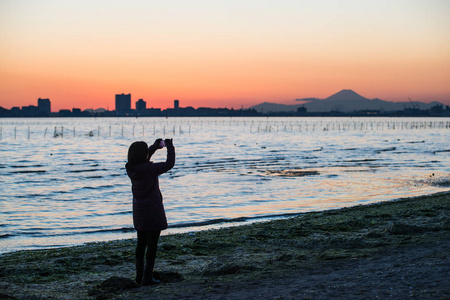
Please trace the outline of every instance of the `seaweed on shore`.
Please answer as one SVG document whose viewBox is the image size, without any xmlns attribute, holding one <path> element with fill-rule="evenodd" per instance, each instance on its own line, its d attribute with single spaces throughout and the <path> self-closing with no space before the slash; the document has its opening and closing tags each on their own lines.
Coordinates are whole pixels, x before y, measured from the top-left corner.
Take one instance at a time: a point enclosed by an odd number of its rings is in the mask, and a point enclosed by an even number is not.
<svg viewBox="0 0 450 300">
<path fill-rule="evenodd" d="M 449 238 L 450 224 L 450 193 L 441 193 L 433 195 L 334 210 L 308 213 L 293 217 L 248 225 L 189 233 L 162 236 L 159 245 L 156 269 L 175 274 L 182 280 L 200 282 L 208 278 L 220 278 L 227 281 L 265 277 L 268 273 L 274 276 L 301 268 L 311 268 L 318 263 L 335 260 L 357 259 L 371 257 L 379 253 L 405 245 Z M 92 243 L 81 246 L 46 250 L 23 251 L 0 255 L 0 293 L 26 298 L 24 295 L 34 295 L 37 286 L 44 284 L 53 288 L 48 291 L 46 295 L 57 297 L 76 282 L 79 288 L 72 296 L 84 296 L 93 287 L 114 276 L 134 278 L 134 240 L 121 240 L 109 242 Z"/>
</svg>

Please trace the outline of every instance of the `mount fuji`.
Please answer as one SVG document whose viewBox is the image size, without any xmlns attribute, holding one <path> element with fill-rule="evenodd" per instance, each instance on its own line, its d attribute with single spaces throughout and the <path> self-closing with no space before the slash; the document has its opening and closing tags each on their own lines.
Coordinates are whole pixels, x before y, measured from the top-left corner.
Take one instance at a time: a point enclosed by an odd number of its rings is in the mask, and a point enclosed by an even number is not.
<svg viewBox="0 0 450 300">
<path fill-rule="evenodd" d="M 404 102 L 393 102 L 382 100 L 377 98 L 373 99 L 368 99 L 349 89 L 344 89 L 324 99 L 314 98 L 295 99 L 302 104 L 289 105 L 265 102 L 251 107 L 251 108 L 263 113 L 274 112 L 290 112 L 295 111 L 300 107 L 305 107 L 308 112 L 329 112 L 333 111 L 342 112 L 350 112 L 366 110 L 391 111 L 400 111 L 406 108 L 414 108 L 426 110 L 436 105 L 441 105 L 441 103 L 437 102 L 426 103 L 414 101 Z"/>
</svg>

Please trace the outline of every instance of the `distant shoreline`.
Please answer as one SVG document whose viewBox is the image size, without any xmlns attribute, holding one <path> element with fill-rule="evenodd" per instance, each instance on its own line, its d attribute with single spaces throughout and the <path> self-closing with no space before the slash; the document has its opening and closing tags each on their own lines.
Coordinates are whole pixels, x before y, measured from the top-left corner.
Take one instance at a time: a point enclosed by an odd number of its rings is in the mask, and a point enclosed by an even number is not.
<svg viewBox="0 0 450 300">
<path fill-rule="evenodd" d="M 251 114 L 239 113 L 239 111 L 234 111 L 237 113 L 229 113 L 223 114 L 219 113 L 215 114 L 168 114 L 142 115 L 138 114 L 124 115 L 117 115 L 113 113 L 85 114 L 69 114 L 61 115 L 57 113 L 52 113 L 53 115 L 20 116 L 0 114 L 0 118 L 25 118 L 29 119 L 38 118 L 168 118 L 187 117 L 185 118 L 203 117 L 207 118 L 212 117 L 258 117 L 262 118 L 271 117 L 297 117 L 301 118 L 312 117 L 376 117 L 384 118 L 383 117 L 428 118 L 450 118 L 450 111 L 445 111 L 441 113 L 431 113 L 427 111 L 413 112 L 396 111 L 392 112 L 360 112 L 350 113 L 334 112 L 312 113 L 279 112 L 261 113 Z"/>
<path fill-rule="evenodd" d="M 200 107 L 196 108 L 190 106 L 186 107 L 180 107 L 180 101 L 175 99 L 173 108 L 147 108 L 146 103 L 142 98 L 136 102 L 136 109 L 131 109 L 131 94 L 115 94 L 115 111 L 103 108 L 81 110 L 80 108 L 62 109 L 57 112 L 51 113 L 51 99 L 38 99 L 37 106 L 32 105 L 19 107 L 14 107 L 10 110 L 0 107 L 0 116 L 45 117 L 57 116 L 64 117 L 102 116 L 107 117 L 189 117 L 234 117 L 241 116 L 245 117 L 260 116 L 264 117 L 273 116 L 295 116 L 318 117 L 330 116 L 339 117 L 389 116 L 396 117 L 406 116 L 411 117 L 444 116 L 450 116 L 450 106 L 436 101 L 429 103 L 409 100 L 409 102 L 394 102 L 382 100 L 378 98 L 368 99 L 349 89 L 344 89 L 324 99 L 312 98 L 295 99 L 303 103 L 295 104 L 284 104 L 264 102 L 245 109 Z"/>
</svg>

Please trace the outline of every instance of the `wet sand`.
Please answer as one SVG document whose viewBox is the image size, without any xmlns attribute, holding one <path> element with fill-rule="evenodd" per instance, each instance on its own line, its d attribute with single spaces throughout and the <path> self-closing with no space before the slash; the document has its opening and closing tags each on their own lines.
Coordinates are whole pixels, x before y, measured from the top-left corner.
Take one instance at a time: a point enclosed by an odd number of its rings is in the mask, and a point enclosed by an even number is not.
<svg viewBox="0 0 450 300">
<path fill-rule="evenodd" d="M 162 280 L 161 284 L 153 286 L 138 286 L 132 282 L 134 275 L 134 240 L 126 240 L 88 244 L 81 246 L 46 250 L 14 252 L 0 256 L 0 299 L 256 299 L 388 299 L 416 298 L 421 299 L 450 299 L 450 192 L 433 195 L 404 199 L 376 204 L 300 215 L 291 218 L 236 227 L 165 236 L 161 237 L 156 265 L 157 276 Z"/>
</svg>

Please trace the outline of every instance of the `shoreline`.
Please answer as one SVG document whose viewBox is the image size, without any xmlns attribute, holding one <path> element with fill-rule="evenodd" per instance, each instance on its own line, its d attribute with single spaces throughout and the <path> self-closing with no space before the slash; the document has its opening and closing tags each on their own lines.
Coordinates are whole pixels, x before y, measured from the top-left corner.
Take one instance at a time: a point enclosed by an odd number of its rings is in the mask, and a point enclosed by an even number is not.
<svg viewBox="0 0 450 300">
<path fill-rule="evenodd" d="M 183 299 L 240 298 L 245 299 L 282 297 L 299 299 L 352 297 L 361 299 L 379 297 L 435 299 L 450 297 L 450 258 L 447 253 L 450 248 L 450 192 L 444 192 L 435 194 L 316 212 L 310 212 L 291 217 L 224 228 L 161 236 L 155 268 L 163 283 L 157 286 L 137 287 L 130 284 L 134 276 L 134 239 L 91 243 L 78 246 L 40 250 L 27 250 L 0 254 L 0 296 L 11 299 L 44 298 L 67 299 L 133 299 L 147 297 L 166 299 Z"/>
<path fill-rule="evenodd" d="M 421 197 L 444 193 L 450 193 L 450 191 L 446 191 L 434 192 L 430 194 L 407 195 L 400 198 L 390 198 L 387 200 L 371 201 L 367 204 L 355 203 L 349 206 L 345 206 L 333 208 L 329 208 L 322 210 L 314 210 L 299 212 L 293 212 L 255 216 L 213 219 L 188 223 L 169 224 L 169 228 L 161 232 L 161 236 L 178 234 L 182 234 L 202 231 L 251 225 L 255 223 L 275 221 L 277 220 L 301 216 L 305 214 L 338 210 L 358 206 L 372 205 L 387 202 L 396 201 L 400 199 Z M 97 233 L 101 232 L 105 233 L 122 232 L 132 236 L 131 239 L 135 239 L 135 229 L 132 227 L 126 227 L 108 230 L 99 230 L 91 232 L 80 233 L 81 237 L 87 236 L 91 236 L 95 237 L 82 242 L 56 245 L 52 244 L 42 245 L 36 245 L 29 248 L 20 249 L 16 247 L 11 250 L 0 250 L 0 257 L 5 254 L 23 251 L 30 251 L 49 250 L 53 249 L 75 247 L 98 242 L 103 243 L 130 239 L 130 237 L 116 237 L 106 238 L 103 236 L 96 236 Z M 59 236 L 50 236 L 41 238 L 45 239 L 52 239 Z M 78 239 L 73 235 L 72 240 Z"/>
</svg>

